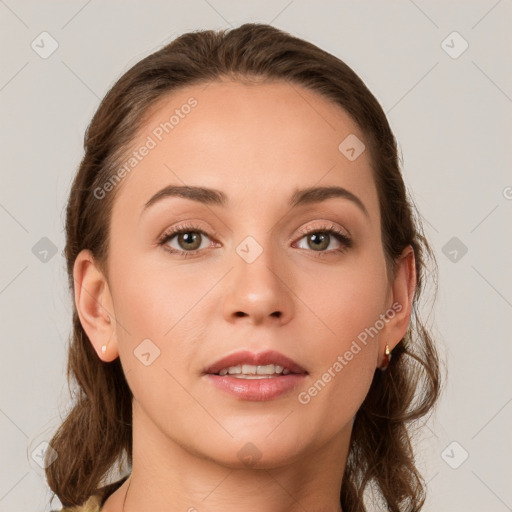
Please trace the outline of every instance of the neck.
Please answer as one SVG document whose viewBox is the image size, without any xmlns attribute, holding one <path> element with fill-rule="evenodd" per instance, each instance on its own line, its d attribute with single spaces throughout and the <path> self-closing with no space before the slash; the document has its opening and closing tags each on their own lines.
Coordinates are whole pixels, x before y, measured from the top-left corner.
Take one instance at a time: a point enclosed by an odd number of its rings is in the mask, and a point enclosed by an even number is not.
<svg viewBox="0 0 512 512">
<path fill-rule="evenodd" d="M 305 511 L 341 512 L 340 491 L 350 438 L 350 429 L 341 432 L 322 446 L 316 447 L 303 454 L 290 456 L 283 462 L 270 459 L 268 464 L 257 468 L 241 466 L 240 461 L 235 458 L 232 463 L 210 459 L 188 447 L 182 446 L 165 436 L 140 410 L 136 412 L 134 406 L 133 451 L 132 472 L 123 512 L 134 512 L 140 510 L 153 510 L 201 512 L 205 510 L 231 512 L 242 510 L 264 510 L 268 512 L 301 512 Z"/>
</svg>

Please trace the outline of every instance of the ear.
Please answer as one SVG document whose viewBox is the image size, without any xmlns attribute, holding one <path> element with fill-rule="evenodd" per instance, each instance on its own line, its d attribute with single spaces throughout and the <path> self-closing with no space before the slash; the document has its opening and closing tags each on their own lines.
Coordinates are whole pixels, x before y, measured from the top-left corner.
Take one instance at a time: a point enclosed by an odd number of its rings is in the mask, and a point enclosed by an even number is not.
<svg viewBox="0 0 512 512">
<path fill-rule="evenodd" d="M 106 362 L 110 362 L 117 358 L 119 354 L 115 326 L 115 319 L 112 298 L 106 278 L 97 266 L 93 254 L 88 250 L 82 250 L 76 258 L 73 271 L 74 283 L 74 298 L 79 318 L 83 328 L 100 359 Z M 106 344 L 106 351 L 102 353 L 102 347 Z"/>
<path fill-rule="evenodd" d="M 388 306 L 388 317 L 389 319 L 380 341 L 380 345 L 378 367 L 382 364 L 386 343 L 389 347 L 390 351 L 403 339 L 409 327 L 412 310 L 413 299 L 416 289 L 416 270 L 414 250 L 409 244 L 402 252 L 395 264 L 395 269 Z"/>
</svg>

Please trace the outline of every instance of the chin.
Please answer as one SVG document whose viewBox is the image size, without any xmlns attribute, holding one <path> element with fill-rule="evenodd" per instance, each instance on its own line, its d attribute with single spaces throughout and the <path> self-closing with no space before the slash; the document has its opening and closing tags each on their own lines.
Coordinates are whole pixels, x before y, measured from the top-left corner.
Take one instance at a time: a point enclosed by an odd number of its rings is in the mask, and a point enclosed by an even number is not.
<svg viewBox="0 0 512 512">
<path fill-rule="evenodd" d="M 274 439 L 267 428 L 265 431 L 251 435 L 246 433 L 223 442 L 216 440 L 208 443 L 204 452 L 199 448 L 202 456 L 220 465 L 233 469 L 268 469 L 280 467 L 291 463 L 294 459 L 299 458 L 302 452 L 297 438 L 292 435 L 276 435 Z M 217 445 L 219 449 L 211 450 Z"/>
</svg>

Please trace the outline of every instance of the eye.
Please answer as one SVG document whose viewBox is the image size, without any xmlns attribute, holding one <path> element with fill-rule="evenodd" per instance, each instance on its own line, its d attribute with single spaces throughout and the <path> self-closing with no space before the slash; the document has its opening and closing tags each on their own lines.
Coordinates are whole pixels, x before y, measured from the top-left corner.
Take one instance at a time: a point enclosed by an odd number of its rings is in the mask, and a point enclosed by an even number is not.
<svg viewBox="0 0 512 512">
<path fill-rule="evenodd" d="M 352 239 L 349 237 L 335 225 L 331 224 L 332 225 L 317 227 L 300 231 L 304 238 L 306 238 L 306 247 L 298 247 L 302 249 L 310 249 L 322 257 L 332 255 L 335 253 L 342 253 L 352 246 Z M 333 241 L 333 239 L 338 242 L 339 247 L 327 250 Z"/>
<path fill-rule="evenodd" d="M 206 232 L 198 226 L 192 225 L 180 225 L 164 233 L 157 243 L 169 252 L 185 257 L 193 256 L 206 247 L 202 244 L 204 236 L 205 237 L 209 238 Z M 175 245 L 170 245 L 170 242 L 174 242 Z"/>
<path fill-rule="evenodd" d="M 347 236 L 343 231 L 333 224 L 301 230 L 299 231 L 303 236 L 300 240 L 306 238 L 306 247 L 298 245 L 300 249 L 310 250 L 320 257 L 331 256 L 336 254 L 343 253 L 352 246 L 352 239 Z M 212 245 L 210 244 L 204 245 L 204 238 L 210 238 L 208 234 L 200 227 L 196 225 L 181 225 L 164 232 L 157 243 L 165 250 L 171 253 L 185 258 L 197 255 L 202 250 Z M 338 243 L 338 247 L 327 250 L 334 240 Z"/>
</svg>

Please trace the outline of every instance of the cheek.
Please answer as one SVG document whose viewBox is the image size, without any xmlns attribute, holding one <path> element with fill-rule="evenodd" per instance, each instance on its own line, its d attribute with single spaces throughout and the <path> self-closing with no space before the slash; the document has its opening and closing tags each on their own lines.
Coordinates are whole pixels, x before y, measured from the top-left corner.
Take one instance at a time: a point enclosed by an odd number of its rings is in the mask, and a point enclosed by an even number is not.
<svg viewBox="0 0 512 512">
<path fill-rule="evenodd" d="M 202 309 L 197 303 L 204 291 L 204 287 L 192 285 L 191 280 L 177 272 L 170 276 L 153 270 L 146 265 L 139 265 L 135 262 L 125 261 L 113 274 L 114 301 L 116 317 L 119 321 L 118 333 L 120 357 L 126 378 L 139 407 L 143 409 L 146 415 L 159 422 L 163 430 L 169 425 L 176 425 L 176 410 L 189 412 L 192 416 L 198 412 L 194 410 L 194 402 L 183 386 L 189 387 L 187 380 L 190 376 L 190 362 L 194 356 L 193 352 L 197 349 L 193 341 L 201 339 L 202 334 L 197 329 L 204 329 L 206 325 L 190 320 Z"/>
<path fill-rule="evenodd" d="M 298 406 L 303 414 L 305 431 L 315 431 L 321 429 L 326 438 L 337 433 L 342 428 L 351 422 L 366 397 L 376 370 L 380 332 L 372 330 L 383 311 L 383 294 L 371 287 L 360 287 L 354 292 L 354 287 L 348 286 L 346 294 L 343 288 L 331 297 L 331 301 L 324 304 L 323 312 L 329 329 L 322 328 L 323 335 L 316 334 L 316 341 L 308 384 L 297 397 Z"/>
<path fill-rule="evenodd" d="M 175 327 L 198 302 L 207 288 L 207 283 L 199 279 L 189 272 L 181 272 L 179 268 L 171 272 L 162 270 L 149 264 L 144 264 L 144 260 L 141 256 L 140 261 L 126 261 L 119 265 L 113 273 L 113 282 L 114 302 L 116 315 L 133 337 L 154 337 L 160 339 L 167 338 Z"/>
<path fill-rule="evenodd" d="M 178 268 L 171 272 L 163 272 L 148 264 L 142 264 L 143 257 L 139 261 L 126 259 L 112 273 L 112 287 L 115 291 L 114 298 L 115 314 L 119 322 L 118 333 L 120 357 L 134 394 L 142 399 L 148 391 L 146 399 L 151 402 L 160 394 L 153 390 L 161 390 L 163 396 L 158 399 L 166 400 L 166 389 L 180 387 L 171 379 L 172 374 L 181 383 L 190 377 L 191 371 L 197 371 L 197 367 L 192 367 L 192 363 L 197 360 L 197 352 L 200 347 L 199 341 L 205 339 L 210 323 L 203 320 L 208 313 L 204 310 L 207 301 L 201 300 L 207 290 L 213 286 L 215 275 L 209 279 L 199 279 L 190 272 L 180 272 Z"/>
<path fill-rule="evenodd" d="M 299 413 L 302 419 L 301 428 L 306 432 L 321 432 L 324 440 L 332 437 L 351 424 L 366 396 L 370 387 L 375 371 L 375 359 L 368 348 L 362 347 L 358 353 L 354 354 L 349 362 L 343 355 L 335 357 L 316 374 L 312 375 L 307 387 L 297 397 Z"/>
<path fill-rule="evenodd" d="M 309 310 L 308 314 L 316 325 L 318 334 L 323 340 L 319 348 L 329 353 L 344 351 L 357 336 L 375 323 L 384 311 L 388 289 L 388 285 L 383 272 L 383 264 L 376 259 L 365 258 L 361 257 L 336 270 L 328 269 L 323 273 L 308 277 L 301 284 L 302 289 L 301 296 L 307 297 L 305 301 Z"/>
<path fill-rule="evenodd" d="M 358 265 L 348 266 L 335 273 L 330 273 L 323 286 L 310 287 L 307 304 L 317 317 L 314 321 L 315 328 L 308 331 L 314 335 L 314 358 L 312 362 L 310 384 L 298 398 L 300 405 L 307 409 L 306 421 L 319 422 L 326 428 L 326 432 L 334 433 L 353 418 L 367 394 L 375 372 L 378 354 L 379 340 L 382 334 L 380 317 L 385 311 L 385 304 L 387 285 L 381 263 L 375 260 L 363 262 L 359 260 Z M 304 340 L 305 343 L 311 344 L 313 340 Z"/>
</svg>

